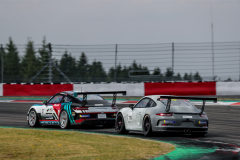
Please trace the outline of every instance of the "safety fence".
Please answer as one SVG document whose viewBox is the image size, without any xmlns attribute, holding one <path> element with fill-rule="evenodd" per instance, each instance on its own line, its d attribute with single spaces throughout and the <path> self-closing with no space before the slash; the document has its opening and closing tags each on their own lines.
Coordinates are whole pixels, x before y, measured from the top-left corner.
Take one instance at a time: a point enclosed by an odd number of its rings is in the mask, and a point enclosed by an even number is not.
<svg viewBox="0 0 240 160">
<path fill-rule="evenodd" d="M 59 92 L 66 91 L 73 91 L 71 90 L 78 91 L 127 91 L 127 96 L 134 96 L 157 95 L 185 95 L 183 96 L 189 95 L 193 96 L 200 95 L 240 95 L 240 82 L 162 82 L 155 82 L 153 83 L 93 83 L 71 84 L 0 84 L 0 96 L 51 96 Z"/>
<path fill-rule="evenodd" d="M 125 82 L 178 81 L 232 81 L 239 81 L 240 77 L 240 42 L 216 42 L 212 43 L 208 42 L 200 43 L 167 43 L 145 44 L 117 44 L 95 45 L 79 45 L 57 44 L 48 44 L 45 42 L 42 44 L 35 44 L 31 41 L 26 44 L 18 44 L 14 45 L 12 41 L 8 45 L 3 45 L 0 49 L 1 54 L 0 59 L 0 67 L 1 83 L 58 83 L 65 82 L 69 83 L 80 82 Z"/>
</svg>

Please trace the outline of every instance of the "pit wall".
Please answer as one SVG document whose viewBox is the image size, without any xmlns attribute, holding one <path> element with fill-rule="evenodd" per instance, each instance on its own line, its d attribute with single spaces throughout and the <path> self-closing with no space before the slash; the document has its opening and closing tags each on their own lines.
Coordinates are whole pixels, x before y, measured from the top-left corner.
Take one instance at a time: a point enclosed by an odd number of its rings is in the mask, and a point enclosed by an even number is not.
<svg viewBox="0 0 240 160">
<path fill-rule="evenodd" d="M 181 96 L 190 95 L 194 96 L 199 95 L 240 95 L 240 82 L 152 82 L 154 83 L 148 82 L 150 83 L 102 83 L 94 84 L 96 83 L 76 84 L 0 84 L 0 96 L 51 96 L 59 92 L 66 91 L 73 91 L 71 90 L 78 91 L 127 91 L 127 96 L 134 96 L 157 95 L 155 94 L 164 95 L 183 95 Z"/>
</svg>

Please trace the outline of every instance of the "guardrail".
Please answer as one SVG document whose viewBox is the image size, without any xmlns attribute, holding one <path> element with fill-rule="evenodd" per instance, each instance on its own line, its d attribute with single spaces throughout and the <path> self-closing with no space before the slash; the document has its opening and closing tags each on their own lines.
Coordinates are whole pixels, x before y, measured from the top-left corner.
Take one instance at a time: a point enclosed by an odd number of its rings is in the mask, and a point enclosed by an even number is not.
<svg viewBox="0 0 240 160">
<path fill-rule="evenodd" d="M 17 83 L 11 84 L 0 84 L 0 96 L 51 96 L 59 92 L 64 91 L 72 90 L 79 91 L 111 91 L 122 90 L 127 91 L 127 96 L 133 96 L 156 95 L 156 94 L 163 95 L 206 95 L 240 95 L 240 82 L 144 82 L 140 83 L 93 83 L 71 84 L 15 84 Z"/>
</svg>

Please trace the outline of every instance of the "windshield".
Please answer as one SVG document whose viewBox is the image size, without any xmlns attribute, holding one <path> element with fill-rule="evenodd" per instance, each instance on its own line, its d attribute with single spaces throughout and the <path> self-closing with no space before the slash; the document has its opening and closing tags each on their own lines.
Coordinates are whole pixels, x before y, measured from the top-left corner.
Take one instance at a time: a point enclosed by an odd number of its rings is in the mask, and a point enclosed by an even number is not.
<svg viewBox="0 0 240 160">
<path fill-rule="evenodd" d="M 87 96 L 87 100 L 105 100 L 103 98 L 96 94 L 88 94 Z M 83 95 L 81 94 L 77 94 L 79 95 L 75 98 L 77 98 L 82 101 L 83 99 Z"/>
<path fill-rule="evenodd" d="M 199 110 L 187 100 L 181 99 L 171 99 L 171 103 L 169 112 L 185 112 L 183 113 L 190 112 L 199 112 Z M 162 99 L 161 97 L 160 101 L 166 106 L 167 104 L 167 99 Z"/>
</svg>

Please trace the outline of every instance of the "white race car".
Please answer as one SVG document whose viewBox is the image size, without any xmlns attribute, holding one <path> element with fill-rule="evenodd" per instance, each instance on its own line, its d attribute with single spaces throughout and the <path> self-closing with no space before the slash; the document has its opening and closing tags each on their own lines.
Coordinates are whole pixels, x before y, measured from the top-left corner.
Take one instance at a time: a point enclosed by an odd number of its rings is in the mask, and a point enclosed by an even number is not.
<svg viewBox="0 0 240 160">
<path fill-rule="evenodd" d="M 146 136 L 150 135 L 153 132 L 180 132 L 199 136 L 203 136 L 208 133 L 208 129 L 209 123 L 208 118 L 204 110 L 206 100 L 211 100 L 217 103 L 217 98 L 201 97 L 193 97 L 173 96 L 155 95 L 143 97 L 136 105 L 129 105 L 129 107 L 123 108 L 118 112 L 115 124 L 115 129 L 119 134 L 126 133 L 129 131 L 141 131 Z M 201 110 L 198 109 L 191 103 L 187 99 L 203 100 L 203 105 Z"/>
</svg>

